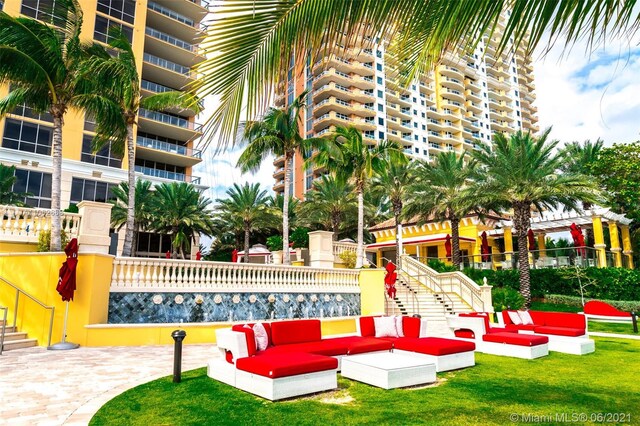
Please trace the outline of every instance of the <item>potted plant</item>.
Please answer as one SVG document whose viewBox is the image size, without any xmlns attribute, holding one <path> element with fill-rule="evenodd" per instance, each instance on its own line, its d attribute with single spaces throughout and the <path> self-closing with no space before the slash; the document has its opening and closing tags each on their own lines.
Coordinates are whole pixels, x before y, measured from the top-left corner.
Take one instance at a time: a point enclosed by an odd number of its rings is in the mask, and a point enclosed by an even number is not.
<svg viewBox="0 0 640 426">
<path fill-rule="evenodd" d="M 308 251 L 309 239 L 308 232 L 307 228 L 300 227 L 295 229 L 291 234 L 290 239 L 296 252 L 296 261 L 293 262 L 293 265 L 298 266 L 304 266 L 304 258 L 303 251 Z"/>
</svg>

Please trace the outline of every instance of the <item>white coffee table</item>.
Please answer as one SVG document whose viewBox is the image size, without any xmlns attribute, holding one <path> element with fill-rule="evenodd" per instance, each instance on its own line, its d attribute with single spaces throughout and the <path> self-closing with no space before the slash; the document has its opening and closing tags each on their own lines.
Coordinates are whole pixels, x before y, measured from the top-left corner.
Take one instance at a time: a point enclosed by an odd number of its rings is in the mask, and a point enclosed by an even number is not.
<svg viewBox="0 0 640 426">
<path fill-rule="evenodd" d="M 341 373 L 344 377 L 385 389 L 389 389 L 431 383 L 436 381 L 436 365 L 428 362 L 421 358 L 389 352 L 374 353 L 348 356 L 342 357 Z"/>
</svg>

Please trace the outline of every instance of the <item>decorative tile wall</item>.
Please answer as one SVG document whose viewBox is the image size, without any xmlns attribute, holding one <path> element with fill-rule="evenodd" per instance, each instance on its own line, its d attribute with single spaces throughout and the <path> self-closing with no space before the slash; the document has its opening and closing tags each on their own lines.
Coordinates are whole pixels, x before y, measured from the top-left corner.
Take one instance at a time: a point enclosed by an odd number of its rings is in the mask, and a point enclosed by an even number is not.
<svg viewBox="0 0 640 426">
<path fill-rule="evenodd" d="M 286 293 L 110 293 L 108 323 L 114 324 L 135 323 L 170 323 L 244 321 L 279 319 L 338 317 L 360 315 L 360 294 L 330 294 L 326 293 L 310 294 L 300 293 L 296 294 Z"/>
</svg>

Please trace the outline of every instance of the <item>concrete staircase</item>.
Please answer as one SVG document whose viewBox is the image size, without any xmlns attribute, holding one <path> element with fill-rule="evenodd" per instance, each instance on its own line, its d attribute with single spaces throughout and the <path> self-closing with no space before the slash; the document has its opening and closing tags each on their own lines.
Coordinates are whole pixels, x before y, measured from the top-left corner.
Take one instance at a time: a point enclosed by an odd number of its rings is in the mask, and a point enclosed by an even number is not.
<svg viewBox="0 0 640 426">
<path fill-rule="evenodd" d="M 37 339 L 33 338 L 29 338 L 26 332 L 17 331 L 15 327 L 6 325 L 5 330 L 5 334 L 4 338 L 3 351 L 7 351 L 11 350 L 24 348 L 37 346 Z M 0 320 L 0 334 L 2 331 L 2 325 L 4 321 Z"/>
</svg>

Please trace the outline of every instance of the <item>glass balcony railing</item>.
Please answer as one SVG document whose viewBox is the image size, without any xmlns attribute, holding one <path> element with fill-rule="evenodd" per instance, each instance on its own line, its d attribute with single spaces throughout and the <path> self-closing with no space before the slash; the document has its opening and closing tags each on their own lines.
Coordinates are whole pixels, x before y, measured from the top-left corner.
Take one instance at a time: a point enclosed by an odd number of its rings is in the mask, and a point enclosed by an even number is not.
<svg viewBox="0 0 640 426">
<path fill-rule="evenodd" d="M 135 165 L 135 171 L 143 174 L 149 176 L 167 179 L 176 181 L 187 182 L 198 185 L 200 182 L 200 177 L 189 176 L 183 173 L 179 173 L 142 166 Z"/>
<path fill-rule="evenodd" d="M 148 35 L 160 40 L 191 52 L 196 53 L 197 51 L 196 46 L 191 44 L 172 36 L 147 26 L 144 33 Z"/>
<path fill-rule="evenodd" d="M 197 158 L 201 158 L 202 152 L 185 146 L 170 143 L 142 136 L 138 136 L 136 141 L 136 145 L 142 146 L 167 152 Z"/>
<path fill-rule="evenodd" d="M 174 116 L 169 114 L 151 111 L 141 108 L 139 110 L 139 116 L 167 124 L 195 131 L 199 131 L 201 125 L 193 122 L 191 122 L 184 118 Z"/>
<path fill-rule="evenodd" d="M 169 9 L 154 2 L 150 1 L 148 3 L 148 8 L 164 15 L 185 24 L 190 26 L 195 27 L 195 24 L 193 20 L 181 14 L 180 14 L 173 10 Z"/>
<path fill-rule="evenodd" d="M 169 70 L 189 77 L 193 77 L 193 73 L 190 68 L 186 67 L 159 57 L 146 53 L 144 53 L 143 58 L 144 61 L 158 66 Z"/>
<path fill-rule="evenodd" d="M 175 91 L 175 89 L 170 88 L 157 83 L 155 83 L 145 80 L 141 80 L 141 88 L 155 93 L 163 93 L 171 91 Z"/>
</svg>

